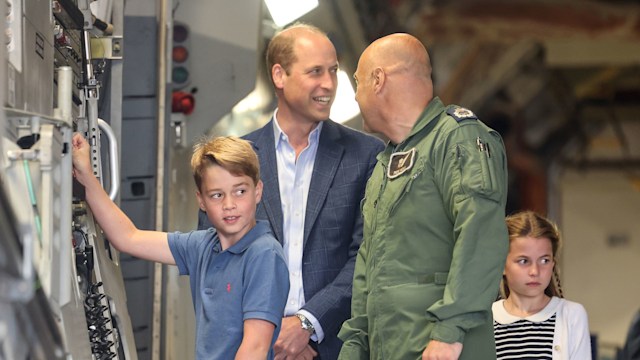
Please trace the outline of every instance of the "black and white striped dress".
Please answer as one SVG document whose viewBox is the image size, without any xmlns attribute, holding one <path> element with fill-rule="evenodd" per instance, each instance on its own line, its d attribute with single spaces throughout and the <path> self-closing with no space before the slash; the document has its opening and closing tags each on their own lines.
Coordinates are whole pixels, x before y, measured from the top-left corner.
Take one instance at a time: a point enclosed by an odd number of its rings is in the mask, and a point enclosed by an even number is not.
<svg viewBox="0 0 640 360">
<path fill-rule="evenodd" d="M 527 318 L 518 318 L 506 312 L 502 300 L 493 305 L 494 317 L 494 331 L 496 344 L 497 360 L 516 359 L 523 359 L 540 360 L 547 359 L 551 360 L 553 355 L 553 348 L 554 332 L 556 320 L 556 315 L 555 311 L 550 313 L 543 310 L 537 314 Z"/>
</svg>

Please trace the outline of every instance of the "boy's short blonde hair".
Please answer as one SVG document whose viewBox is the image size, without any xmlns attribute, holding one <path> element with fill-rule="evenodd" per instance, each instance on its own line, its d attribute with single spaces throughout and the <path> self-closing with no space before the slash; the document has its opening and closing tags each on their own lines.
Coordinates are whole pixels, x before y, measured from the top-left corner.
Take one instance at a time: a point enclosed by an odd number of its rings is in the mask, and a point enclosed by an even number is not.
<svg viewBox="0 0 640 360">
<path fill-rule="evenodd" d="M 256 186 L 260 180 L 259 161 L 257 155 L 249 141 L 233 136 L 208 138 L 194 145 L 194 151 L 191 160 L 191 166 L 194 178 L 198 191 L 201 191 L 202 179 L 203 172 L 210 166 L 217 164 L 235 176 L 240 176 L 245 175 L 250 177 Z"/>
</svg>

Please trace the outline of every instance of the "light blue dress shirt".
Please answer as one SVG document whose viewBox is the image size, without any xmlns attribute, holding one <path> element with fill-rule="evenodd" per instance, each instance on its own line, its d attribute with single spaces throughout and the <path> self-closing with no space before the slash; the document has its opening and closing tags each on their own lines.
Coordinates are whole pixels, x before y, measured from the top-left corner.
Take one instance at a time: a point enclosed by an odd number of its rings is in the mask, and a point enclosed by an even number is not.
<svg viewBox="0 0 640 360">
<path fill-rule="evenodd" d="M 289 271 L 290 288 L 284 315 L 289 316 L 299 313 L 303 315 L 312 322 L 316 333 L 312 336 L 312 340 L 319 342 L 324 338 L 323 330 L 318 320 L 310 313 L 300 308 L 305 304 L 304 287 L 302 274 L 303 241 L 305 217 L 308 196 L 322 125 L 321 121 L 309 134 L 307 147 L 300 153 L 297 160 L 295 150 L 288 140 L 288 136 L 283 132 L 278 123 L 276 110 L 274 114 L 274 135 L 278 174 L 279 188 L 282 205 L 284 240 L 283 238 L 283 248 Z"/>
</svg>

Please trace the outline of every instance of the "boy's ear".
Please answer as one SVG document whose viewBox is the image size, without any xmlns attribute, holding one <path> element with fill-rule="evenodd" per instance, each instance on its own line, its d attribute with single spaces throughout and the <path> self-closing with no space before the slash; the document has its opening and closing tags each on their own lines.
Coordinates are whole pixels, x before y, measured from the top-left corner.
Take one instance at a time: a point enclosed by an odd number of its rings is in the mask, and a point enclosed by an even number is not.
<svg viewBox="0 0 640 360">
<path fill-rule="evenodd" d="M 261 201 L 263 186 L 263 182 L 260 180 L 259 180 L 256 186 L 256 192 L 255 190 L 256 196 L 255 194 L 256 198 L 256 204 L 257 204 Z"/>
<path fill-rule="evenodd" d="M 204 201 L 203 201 L 201 193 L 198 191 L 196 191 L 196 197 L 197 197 L 200 209 L 206 213 L 206 210 L 204 205 Z"/>
</svg>

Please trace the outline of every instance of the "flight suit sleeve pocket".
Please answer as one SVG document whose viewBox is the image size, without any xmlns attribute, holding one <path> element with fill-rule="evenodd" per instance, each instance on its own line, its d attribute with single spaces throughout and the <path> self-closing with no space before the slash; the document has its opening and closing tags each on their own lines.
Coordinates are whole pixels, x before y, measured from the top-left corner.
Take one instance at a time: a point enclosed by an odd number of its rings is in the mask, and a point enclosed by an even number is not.
<svg viewBox="0 0 640 360">
<path fill-rule="evenodd" d="M 475 140 L 457 144 L 456 147 L 456 157 L 460 174 L 460 184 L 463 192 L 469 196 L 476 194 L 495 201 L 500 201 L 500 182 L 496 176 L 496 172 L 499 166 L 489 144 L 479 137 Z"/>
</svg>

